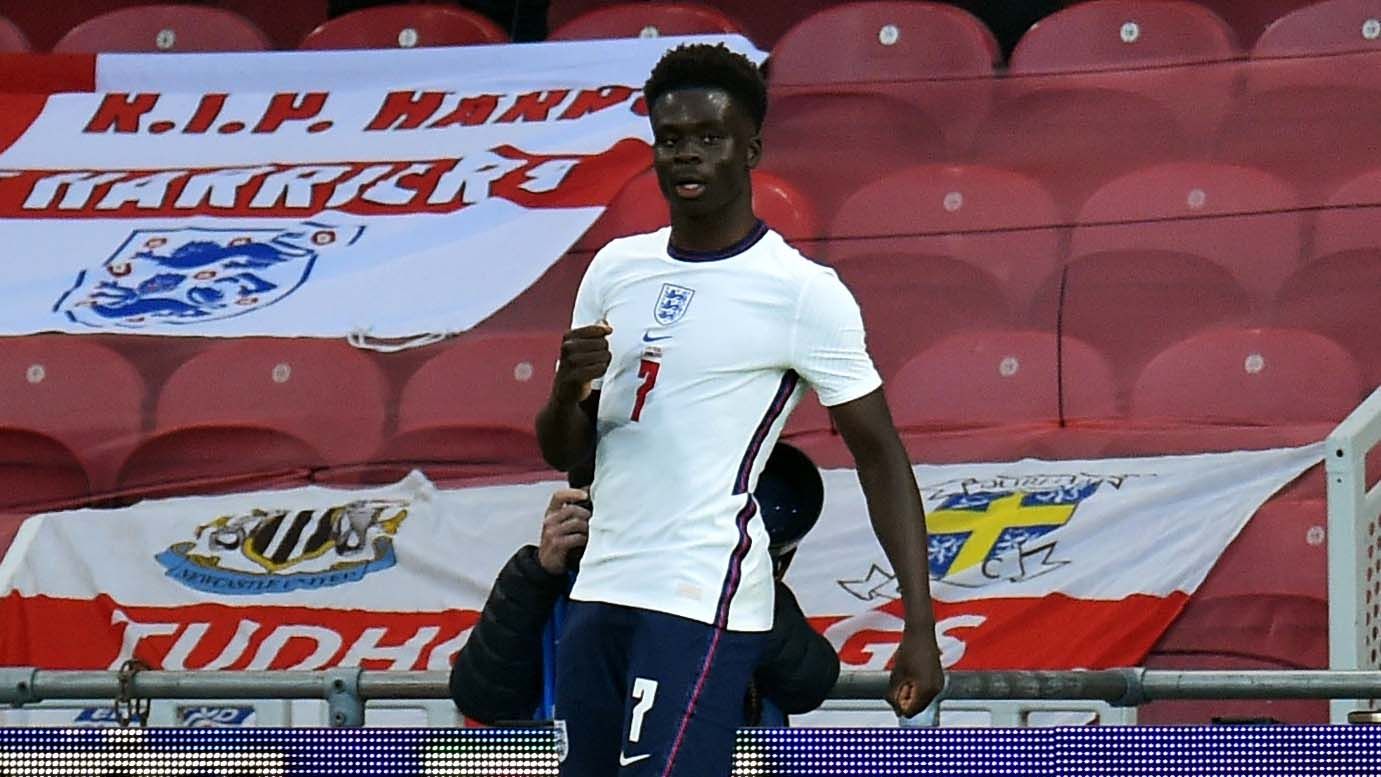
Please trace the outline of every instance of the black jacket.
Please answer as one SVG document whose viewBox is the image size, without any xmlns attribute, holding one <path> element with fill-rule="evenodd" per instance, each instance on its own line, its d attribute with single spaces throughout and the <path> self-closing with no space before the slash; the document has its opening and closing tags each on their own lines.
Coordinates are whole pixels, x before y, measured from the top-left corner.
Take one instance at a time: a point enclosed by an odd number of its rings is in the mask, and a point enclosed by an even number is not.
<svg viewBox="0 0 1381 777">
<path fill-rule="evenodd" d="M 539 566 L 536 547 L 528 544 L 515 553 L 498 575 L 480 618 L 458 656 L 450 676 L 450 695 L 465 716 L 486 724 L 530 719 L 540 700 L 542 668 L 542 632 L 555 603 L 565 588 L 566 576 L 551 575 Z M 787 714 L 800 714 L 817 708 L 837 680 L 841 665 L 830 643 L 810 627 L 794 596 L 783 583 L 776 583 L 774 625 L 765 647 L 763 661 L 753 676 L 756 690 Z"/>
</svg>

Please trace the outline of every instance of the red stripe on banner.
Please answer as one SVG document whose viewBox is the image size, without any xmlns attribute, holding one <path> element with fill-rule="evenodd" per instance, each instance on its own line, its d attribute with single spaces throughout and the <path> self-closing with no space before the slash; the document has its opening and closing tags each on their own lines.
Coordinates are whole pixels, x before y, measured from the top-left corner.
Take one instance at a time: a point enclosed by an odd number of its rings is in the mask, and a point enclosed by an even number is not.
<svg viewBox="0 0 1381 777">
<path fill-rule="evenodd" d="M 14 591 L 0 600 L 0 665 L 63 669 L 113 669 L 132 655 L 153 667 L 169 669 L 316 669 L 355 664 L 374 669 L 447 669 L 480 614 L 473 610 L 408 613 L 251 605 L 240 607 L 212 604 L 165 607 L 127 606 L 103 595 L 91 600 L 63 599 L 43 596 L 25 597 Z"/>
<path fill-rule="evenodd" d="M 935 603 L 937 634 L 945 667 L 968 670 L 989 669 L 1063 670 L 1079 668 L 1098 669 L 1139 665 L 1188 602 L 1188 594 L 1177 593 L 1165 598 L 1140 594 L 1120 600 L 1084 600 L 1057 594 L 1038 598 L 1001 598 Z M 847 669 L 890 670 L 891 658 L 902 636 L 902 607 L 899 599 L 864 613 L 843 617 L 810 617 L 812 624 L 829 638 Z"/>
<path fill-rule="evenodd" d="M 46 94 L 64 92 L 94 92 L 96 76 L 96 54 L 43 54 L 9 53 L 0 55 L 0 92 L 7 94 Z"/>
<path fill-rule="evenodd" d="M 447 669 L 480 614 L 474 610 L 410 613 L 245 605 L 202 604 L 172 607 L 128 606 L 103 595 L 89 601 L 12 593 L 0 599 L 0 665 L 64 669 L 113 669 L 131 655 L 157 668 L 178 669 L 316 669 L 355 664 L 378 669 Z M 1097 669 L 1139 665 L 1189 600 L 1183 592 L 1163 598 L 1143 595 L 1113 601 L 1084 600 L 1063 596 L 936 602 L 937 635 L 947 669 Z M 888 670 L 903 629 L 900 602 L 850 616 L 813 615 L 811 624 L 832 642 L 846 669 Z"/>
<path fill-rule="evenodd" d="M 624 139 L 600 154 L 537 155 L 504 145 L 482 153 L 482 158 L 371 162 L 351 161 L 182 170 L 24 171 L 0 178 L 0 218 L 71 219 L 210 216 L 307 218 L 328 210 L 367 216 L 454 212 L 488 198 L 501 198 L 527 208 L 568 208 L 605 206 L 627 181 L 650 165 L 650 147 L 641 140 Z M 29 106 L 22 97 L 6 96 L 0 106 L 0 134 L 26 113 L 11 143 L 42 109 L 42 101 Z M 28 106 L 19 112 L 10 107 L 16 103 Z"/>
<path fill-rule="evenodd" d="M 42 112 L 47 100 L 47 95 L 33 94 L 35 95 L 7 95 L 0 107 L 0 153 L 2 153 L 17 141 L 30 127 Z M 6 179 L 0 179 L 1 184 Z"/>
</svg>

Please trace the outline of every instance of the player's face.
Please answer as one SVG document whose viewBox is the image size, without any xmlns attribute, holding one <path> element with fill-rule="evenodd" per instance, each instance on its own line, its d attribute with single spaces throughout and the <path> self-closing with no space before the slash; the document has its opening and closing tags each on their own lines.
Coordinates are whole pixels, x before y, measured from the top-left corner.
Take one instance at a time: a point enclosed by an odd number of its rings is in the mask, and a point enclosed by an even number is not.
<svg viewBox="0 0 1381 777">
<path fill-rule="evenodd" d="M 713 88 L 688 88 L 667 93 L 659 97 L 650 109 L 654 140 L 654 165 L 661 189 L 673 213 L 700 216 L 720 212 L 743 199 L 751 197 L 749 171 L 756 166 L 761 154 L 761 142 L 752 121 L 724 90 Z"/>
</svg>

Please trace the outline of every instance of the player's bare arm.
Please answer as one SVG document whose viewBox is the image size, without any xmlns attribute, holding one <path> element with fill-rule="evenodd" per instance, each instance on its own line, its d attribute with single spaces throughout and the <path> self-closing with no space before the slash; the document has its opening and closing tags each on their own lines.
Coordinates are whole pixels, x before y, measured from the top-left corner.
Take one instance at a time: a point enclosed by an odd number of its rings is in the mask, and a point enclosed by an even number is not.
<svg viewBox="0 0 1381 777">
<path fill-rule="evenodd" d="M 908 456 L 895 430 L 882 388 L 863 397 L 831 408 L 830 415 L 854 458 L 873 527 L 898 580 L 905 605 L 905 624 L 902 642 L 896 656 L 887 698 L 899 714 L 909 717 L 922 711 L 944 687 L 929 586 L 927 540 L 922 503 Z"/>
<path fill-rule="evenodd" d="M 557 470 L 566 471 L 586 461 L 593 454 L 595 442 L 595 418 L 598 405 L 598 392 L 593 390 L 591 382 L 603 376 L 612 360 L 607 337 L 612 333 L 612 327 L 602 323 L 572 329 L 563 336 L 560 357 L 550 398 L 536 418 L 536 431 L 544 460 Z"/>
</svg>

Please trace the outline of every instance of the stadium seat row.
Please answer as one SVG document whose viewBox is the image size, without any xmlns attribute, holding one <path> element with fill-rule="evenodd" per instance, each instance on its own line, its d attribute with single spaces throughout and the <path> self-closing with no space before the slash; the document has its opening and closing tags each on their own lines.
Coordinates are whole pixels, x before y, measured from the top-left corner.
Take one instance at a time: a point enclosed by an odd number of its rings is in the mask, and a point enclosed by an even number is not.
<svg viewBox="0 0 1381 777">
<path fill-rule="evenodd" d="M 1068 218 L 1097 187 L 1134 170 L 1162 163 L 1210 161 L 1258 168 L 1284 180 L 1314 205 L 1344 183 L 1381 164 L 1381 147 L 1374 142 L 1374 129 L 1381 121 L 1376 77 L 1381 76 L 1381 53 L 1331 58 L 1303 58 L 1276 63 L 1208 64 L 1161 70 L 1044 76 L 1027 79 L 985 79 L 773 86 L 764 138 L 764 168 L 791 180 L 827 209 L 838 206 L 843 195 L 900 167 L 922 164 L 983 164 L 1020 171 L 1049 189 Z"/>
<path fill-rule="evenodd" d="M 227 341 L 202 347 L 155 384 L 120 351 L 86 337 L 38 336 L 0 340 L 0 379 L 6 398 L 0 418 L 0 507 L 120 490 L 196 492 L 306 475 L 333 466 L 339 479 L 391 479 L 416 464 L 440 479 L 544 470 L 530 425 L 550 389 L 557 333 L 474 333 L 418 355 L 426 358 L 409 375 L 390 375 L 381 359 L 334 341 L 272 339 Z M 1170 445 L 1176 430 L 1216 427 L 1237 442 L 1250 438 L 1265 444 L 1321 436 L 1360 401 L 1367 385 L 1357 362 L 1342 346 L 1317 333 L 1294 329 L 1221 327 L 1194 332 L 1152 355 L 1130 380 L 1119 379 L 1116 357 L 1075 337 L 1047 331 L 973 328 L 936 340 L 893 369 L 886 369 L 895 421 L 925 461 L 954 460 L 942 450 L 950 442 L 971 453 L 973 431 L 1026 429 L 1047 438 L 1062 423 L 1083 423 L 1088 433 L 1078 443 L 1106 450 Z M 790 422 L 787 438 L 838 448 L 826 415 L 811 398 Z M 1010 458 L 1024 449 L 1015 437 L 986 436 L 987 458 Z"/>
<path fill-rule="evenodd" d="M 987 275 L 1020 308 L 1031 302 L 1040 286 L 1063 266 L 1093 253 L 1162 251 L 1195 256 L 1220 267 L 1261 304 L 1273 300 L 1289 276 L 1316 262 L 1346 253 L 1381 249 L 1381 234 L 1374 229 L 1381 204 L 1381 170 L 1371 170 L 1342 186 L 1315 204 L 1275 176 L 1247 166 L 1210 162 L 1170 162 L 1133 171 L 1104 184 L 1068 214 L 1040 182 L 1017 171 L 985 165 L 946 164 L 907 166 L 836 197 L 843 203 L 825 215 L 813 197 L 791 180 L 767 171 L 754 172 L 754 209 L 781 234 L 817 259 L 842 268 L 873 256 L 942 257 L 969 265 Z M 632 178 L 572 250 L 591 253 L 615 237 L 654 231 L 669 222 L 651 170 Z"/>
<path fill-rule="evenodd" d="M 972 329 L 1021 327 L 1066 333 L 1109 353 L 1122 381 L 1130 380 L 1152 354 L 1177 339 L 1211 326 L 1280 326 L 1317 331 L 1345 345 L 1372 386 L 1381 383 L 1381 324 L 1368 312 L 1370 291 L 1381 287 L 1381 233 L 1375 229 L 1381 197 L 1381 172 L 1367 173 L 1333 193 L 1325 209 L 1303 208 L 1299 195 L 1272 176 L 1251 168 L 1207 163 L 1175 163 L 1137 171 L 1099 188 L 1068 227 L 1052 196 L 1035 181 L 1013 171 L 983 166 L 946 165 L 909 168 L 867 184 L 847 197 L 825 226 L 813 201 L 785 179 L 764 171 L 755 175 L 755 208 L 760 215 L 810 256 L 835 267 L 856 294 L 870 323 L 874 357 L 888 370 L 947 333 Z M 537 284 L 488 323 L 495 328 L 559 328 L 587 257 L 612 238 L 657 229 L 668 220 L 651 172 L 633 179 L 575 248 Z"/>
<path fill-rule="evenodd" d="M 812 15 L 851 3 L 847 0 L 798 0 L 788 3 L 763 3 L 756 0 L 705 0 L 705 4 L 711 6 L 741 25 L 740 29 L 761 47 L 774 48 L 787 32 Z M 1245 46 L 1251 46 L 1272 23 L 1301 8 L 1314 4 L 1318 0 L 1195 0 L 1195 5 L 1213 11 L 1232 28 L 1236 40 Z M 611 5 L 608 0 L 552 0 L 548 16 L 549 26 L 555 30 L 591 10 Z M 1017 4 L 1000 4 L 976 0 L 955 0 L 949 4 L 979 12 L 988 12 L 996 6 Z M 1089 4 L 1079 0 L 1063 0 L 1062 5 Z M 1154 2 L 1135 5 L 1172 5 L 1172 3 Z M 1152 12 L 1151 18 L 1157 18 L 1158 10 Z M 1190 5 L 1186 1 L 1173 4 Z"/>
<path fill-rule="evenodd" d="M 839 3 L 828 0 L 774 4 L 734 0 L 709 2 L 599 2 L 595 0 L 558 0 L 551 5 L 551 40 L 742 32 L 774 52 L 776 68 L 789 80 L 799 71 L 855 72 L 867 78 L 880 67 L 899 77 L 972 75 L 990 71 L 1003 59 L 994 34 L 975 16 L 953 5 L 902 0 Z M 1373 0 L 1329 0 L 1309 5 L 1295 0 L 1261 3 L 1239 0 L 1198 3 L 1139 0 L 1097 0 L 1071 5 L 1034 25 L 1011 54 L 1010 68 L 1013 74 L 1222 60 L 1243 56 L 1246 43 L 1253 58 L 1375 49 L 1378 8 Z M 222 8 L 181 4 L 135 5 L 119 0 L 88 4 L 79 21 L 52 44 L 55 51 L 159 51 L 258 50 L 280 45 L 306 20 L 323 22 L 301 40 L 301 48 L 366 48 L 502 43 L 508 35 L 485 16 L 449 4 L 398 4 L 368 8 L 325 22 L 325 2 L 307 2 L 286 20 L 276 18 L 265 3 L 252 0 L 227 1 Z M 23 51 L 31 47 L 28 38 L 17 24 L 0 23 L 0 50 Z M 34 18 L 20 3 L 0 1 L 0 15 L 6 12 L 49 29 L 52 18 Z M 249 16 L 279 29 L 267 35 Z M 1216 8 L 1239 25 L 1236 31 Z"/>
</svg>

